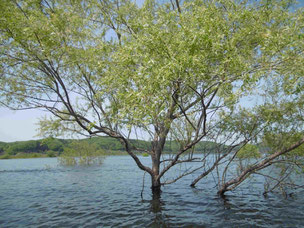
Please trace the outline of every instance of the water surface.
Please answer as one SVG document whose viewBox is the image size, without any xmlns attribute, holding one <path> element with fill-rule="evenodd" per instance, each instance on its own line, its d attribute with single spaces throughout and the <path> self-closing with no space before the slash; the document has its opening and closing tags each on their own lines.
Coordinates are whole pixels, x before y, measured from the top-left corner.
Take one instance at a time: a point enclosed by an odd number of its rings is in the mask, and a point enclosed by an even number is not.
<svg viewBox="0 0 304 228">
<path fill-rule="evenodd" d="M 304 199 L 301 192 L 286 199 L 278 194 L 271 194 L 266 198 L 262 196 L 263 189 L 261 180 L 255 179 L 235 192 L 229 193 L 225 200 L 217 196 L 212 175 L 200 183 L 195 190 L 188 186 L 196 176 L 189 176 L 171 185 L 165 186 L 160 199 L 153 200 L 149 190 L 150 183 L 149 176 L 145 175 L 145 185 L 142 199 L 141 194 L 143 182 L 143 172 L 137 168 L 133 160 L 127 156 L 108 156 L 102 166 L 82 167 L 76 167 L 70 168 L 58 166 L 56 158 L 0 160 L 0 227 L 304 227 Z M 149 158 L 142 158 L 145 163 L 149 163 Z"/>
</svg>

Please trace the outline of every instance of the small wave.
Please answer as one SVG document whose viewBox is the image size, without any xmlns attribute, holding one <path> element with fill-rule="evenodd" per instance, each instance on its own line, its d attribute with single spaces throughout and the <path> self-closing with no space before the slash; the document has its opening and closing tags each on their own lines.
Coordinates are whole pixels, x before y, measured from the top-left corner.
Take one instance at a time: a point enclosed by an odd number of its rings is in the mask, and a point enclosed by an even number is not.
<svg viewBox="0 0 304 228">
<path fill-rule="evenodd" d="M 42 169 L 25 169 L 15 170 L 17 169 L 13 170 L 0 170 L 0 174 L 3 173 L 28 173 L 43 172 L 53 172 L 56 170 L 53 168 L 44 168 Z"/>
</svg>

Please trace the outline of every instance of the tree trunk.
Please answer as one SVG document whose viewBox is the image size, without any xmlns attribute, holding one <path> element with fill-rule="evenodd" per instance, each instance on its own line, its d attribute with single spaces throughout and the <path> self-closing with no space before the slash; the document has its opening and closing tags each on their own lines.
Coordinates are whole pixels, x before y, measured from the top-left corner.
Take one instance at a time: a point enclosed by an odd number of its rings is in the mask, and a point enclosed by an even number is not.
<svg viewBox="0 0 304 228">
<path fill-rule="evenodd" d="M 151 188 L 152 190 L 152 194 L 156 196 L 160 195 L 161 191 L 161 186 L 160 181 L 156 176 L 152 176 L 152 184 Z"/>
<path fill-rule="evenodd" d="M 218 192 L 218 194 L 222 196 L 226 193 L 224 192 L 230 191 L 235 188 L 239 185 L 245 180 L 253 173 L 257 171 L 265 168 L 271 165 L 272 165 L 273 160 L 274 160 L 280 156 L 292 151 L 297 148 L 303 144 L 304 144 L 304 136 L 303 138 L 288 148 L 284 148 L 272 154 L 271 154 L 263 160 L 256 164 L 245 169 L 236 177 L 223 184 L 223 185 Z"/>
<path fill-rule="evenodd" d="M 159 156 L 152 155 L 152 172 L 153 172 L 151 176 L 152 185 L 151 186 L 152 194 L 158 196 L 160 196 L 161 190 L 161 185 L 159 176 L 160 158 Z"/>
<path fill-rule="evenodd" d="M 225 192 L 227 191 L 226 187 L 223 187 L 216 193 L 223 198 L 225 197 Z"/>
</svg>

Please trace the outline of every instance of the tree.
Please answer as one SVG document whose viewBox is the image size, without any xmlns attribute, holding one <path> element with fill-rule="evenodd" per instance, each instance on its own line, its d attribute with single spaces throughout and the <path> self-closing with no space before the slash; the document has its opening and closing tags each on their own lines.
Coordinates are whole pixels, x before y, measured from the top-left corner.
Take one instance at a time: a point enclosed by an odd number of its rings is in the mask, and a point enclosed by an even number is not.
<svg viewBox="0 0 304 228">
<path fill-rule="evenodd" d="M 5 153 L 9 154 L 10 155 L 14 155 L 18 153 L 18 152 L 22 152 L 27 153 L 35 152 L 39 151 L 39 142 L 32 140 L 28 141 L 24 141 L 16 142 L 11 144 L 7 147 L 4 149 Z"/>
<path fill-rule="evenodd" d="M 59 156 L 59 161 L 61 165 L 69 166 L 74 165 L 82 165 L 87 166 L 95 164 L 101 164 L 103 161 L 104 157 L 104 153 L 102 150 L 98 149 L 96 145 L 94 144 L 90 144 L 86 141 L 74 141 L 66 147 L 64 149 L 63 153 Z"/>
<path fill-rule="evenodd" d="M 43 149 L 47 150 L 52 151 L 57 151 L 59 153 L 63 151 L 64 143 L 58 139 L 51 137 L 47 137 L 49 138 L 46 138 L 42 140 L 41 139 L 40 145 L 46 148 Z"/>
<path fill-rule="evenodd" d="M 13 109 L 40 108 L 48 111 L 54 116 L 40 121 L 42 134 L 56 136 L 68 132 L 92 136 L 105 135 L 118 139 L 140 169 L 150 174 L 152 191 L 156 194 L 160 192 L 161 185 L 174 182 L 180 178 L 197 170 L 198 168 L 189 169 L 172 180 L 161 182 L 161 178 L 177 164 L 197 161 L 204 162 L 209 155 L 210 151 L 199 157 L 193 155 L 193 148 L 201 141 L 220 141 L 214 167 L 224 158 L 249 141 L 247 131 L 255 131 L 255 125 L 237 132 L 245 136 L 240 139 L 229 138 L 232 128 L 223 121 L 237 112 L 240 99 L 255 93 L 254 86 L 278 74 L 284 77 L 284 83 L 291 79 L 301 81 L 303 57 L 303 14 L 302 9 L 290 11 L 291 1 L 270 0 L 266 1 L 204 0 L 164 3 L 148 0 L 141 7 L 129 0 L 83 1 L 31 0 L 23 1 L 1 1 L 2 16 L 1 21 L 1 103 Z M 180 144 L 179 148 L 167 158 L 162 157 L 165 144 L 168 139 L 173 139 Z M 151 147 L 134 145 L 129 138 L 136 137 L 151 140 Z M 152 161 L 152 167 L 145 166 L 135 152 L 149 153 Z M 304 84 L 298 83 L 297 91 L 302 89 Z"/>
<path fill-rule="evenodd" d="M 284 91 L 284 88 L 279 88 L 280 96 L 276 92 L 272 100 L 256 107 L 254 114 L 255 118 L 259 118 L 260 124 L 256 125 L 261 129 L 253 137 L 260 142 L 260 148 L 264 151 L 262 156 L 259 159 L 255 160 L 242 169 L 238 174 L 228 180 L 222 179 L 218 193 L 223 194 L 227 191 L 233 190 L 249 177 L 255 175 L 261 175 L 276 182 L 270 189 L 265 189 L 265 194 L 278 188 L 283 186 L 283 183 L 293 187 L 300 187 L 292 181 L 297 178 L 297 174 L 303 174 L 304 166 L 303 154 L 304 132 L 303 125 L 304 127 L 302 108 L 303 110 L 303 91 L 295 92 L 290 94 L 290 90 Z M 276 166 L 275 170 L 264 169 L 271 166 Z M 303 79 L 301 79 L 295 87 L 297 87 L 303 83 Z M 291 182 L 285 182 L 288 177 L 291 177 Z M 286 86 L 286 83 L 280 84 L 280 86 Z M 277 90 L 277 85 L 274 81 L 275 86 L 275 90 Z M 252 150 L 251 155 L 256 154 Z M 228 168 L 224 169 L 226 173 Z"/>
</svg>

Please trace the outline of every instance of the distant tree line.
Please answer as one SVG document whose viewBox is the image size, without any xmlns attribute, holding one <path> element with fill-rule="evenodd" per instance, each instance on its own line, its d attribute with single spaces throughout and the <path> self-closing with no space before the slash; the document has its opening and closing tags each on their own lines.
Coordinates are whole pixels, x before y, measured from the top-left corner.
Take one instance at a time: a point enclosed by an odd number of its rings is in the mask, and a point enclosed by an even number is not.
<svg viewBox="0 0 304 228">
<path fill-rule="evenodd" d="M 91 144 L 95 146 L 97 150 L 103 150 L 110 154 L 114 154 L 120 151 L 124 151 L 123 145 L 116 140 L 112 138 L 108 137 L 96 137 L 84 139 L 61 139 L 50 137 L 38 140 L 20 141 L 12 142 L 8 143 L 4 142 L 0 142 L 0 154 L 3 155 L 13 156 L 19 153 L 36 153 L 45 154 L 49 157 L 54 157 L 59 155 L 74 142 L 76 141 L 80 143 L 82 142 Z M 215 143 L 209 142 L 201 142 L 194 148 L 193 152 L 196 153 L 210 151 L 215 147 Z M 174 153 L 174 151 L 179 151 L 180 143 L 173 141 L 169 141 L 165 144 L 164 151 L 168 153 Z M 131 140 L 132 144 L 139 147 L 149 150 L 151 146 L 151 142 L 147 141 L 139 140 Z"/>
</svg>

